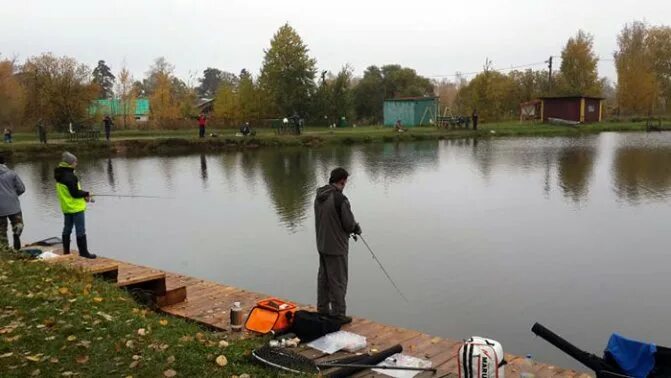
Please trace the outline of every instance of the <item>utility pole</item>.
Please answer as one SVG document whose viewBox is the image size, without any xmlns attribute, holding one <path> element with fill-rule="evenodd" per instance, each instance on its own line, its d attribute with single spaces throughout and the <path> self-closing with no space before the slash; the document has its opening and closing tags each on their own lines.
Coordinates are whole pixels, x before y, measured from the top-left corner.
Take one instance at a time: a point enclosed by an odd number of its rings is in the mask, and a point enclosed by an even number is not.
<svg viewBox="0 0 671 378">
<path fill-rule="evenodd" d="M 553 62 L 553 58 L 554 57 L 550 56 L 546 63 L 548 63 L 549 72 L 548 81 L 549 79 L 549 84 L 550 90 L 552 87 L 552 72 Z"/>
</svg>

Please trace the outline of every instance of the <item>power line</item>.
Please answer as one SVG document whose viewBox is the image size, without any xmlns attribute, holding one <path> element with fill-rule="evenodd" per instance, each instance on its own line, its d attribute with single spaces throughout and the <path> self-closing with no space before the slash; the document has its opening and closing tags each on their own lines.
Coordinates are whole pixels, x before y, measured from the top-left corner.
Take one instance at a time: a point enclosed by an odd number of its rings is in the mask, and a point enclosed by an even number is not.
<svg viewBox="0 0 671 378">
<path fill-rule="evenodd" d="M 544 61 L 543 62 L 539 62 L 520 65 L 503 68 L 497 68 L 489 70 L 494 71 L 500 72 L 505 71 L 509 71 L 522 68 L 527 68 L 542 65 L 544 65 L 548 62 Z M 430 75 L 429 77 L 435 78 L 446 77 L 468 76 L 472 75 L 476 75 L 485 71 L 484 69 L 479 71 L 467 72 L 465 73 L 459 72 L 455 74 L 441 75 Z"/>
<path fill-rule="evenodd" d="M 463 72 L 458 71 L 454 74 L 445 74 L 429 75 L 428 78 L 438 78 L 459 77 L 463 77 L 480 74 L 486 70 L 479 70 L 481 71 Z M 496 72 L 511 71 L 517 69 L 534 67 L 548 64 L 548 59 L 547 61 L 526 64 L 504 68 L 491 69 L 490 71 L 498 71 Z M 615 60 L 611 58 L 605 58 L 597 57 L 599 62 L 614 62 Z M 551 58 L 557 58 L 561 59 L 561 56 L 552 55 Z"/>
</svg>

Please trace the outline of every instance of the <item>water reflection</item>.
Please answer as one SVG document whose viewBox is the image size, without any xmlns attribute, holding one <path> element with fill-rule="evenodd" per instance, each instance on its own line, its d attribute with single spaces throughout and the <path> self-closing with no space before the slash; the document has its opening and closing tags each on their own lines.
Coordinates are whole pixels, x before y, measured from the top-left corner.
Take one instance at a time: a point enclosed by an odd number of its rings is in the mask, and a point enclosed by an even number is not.
<svg viewBox="0 0 671 378">
<path fill-rule="evenodd" d="M 559 185 L 565 195 L 574 201 L 579 202 L 587 198 L 589 187 L 589 182 L 592 175 L 596 154 L 595 148 L 578 146 L 580 147 L 567 147 L 562 150 L 558 158 L 558 171 Z"/>
<path fill-rule="evenodd" d="M 653 200 L 665 199 L 669 196 L 671 189 L 671 148 L 640 148 L 625 146 L 617 149 L 614 160 L 613 171 L 614 190 L 620 199 L 633 203 L 637 203 L 644 199 Z"/>
<path fill-rule="evenodd" d="M 183 168 L 199 164 L 199 175 L 203 189 L 208 189 L 212 178 L 231 193 L 244 191 L 257 196 L 257 188 L 263 188 L 280 223 L 291 232 L 299 230 L 310 215 L 315 188 L 326 181 L 330 170 L 340 165 L 351 171 L 357 182 L 381 183 L 385 189 L 391 184 L 426 173 L 435 183 L 444 179 L 465 189 L 450 189 L 458 191 L 478 188 L 482 191 L 493 190 L 500 199 L 515 196 L 529 188 L 541 193 L 545 201 L 551 201 L 555 192 L 576 203 L 588 204 L 598 181 L 594 174 L 598 166 L 613 166 L 608 178 L 616 198 L 635 205 L 646 199 L 658 200 L 668 198 L 671 193 L 671 139 L 663 134 L 651 146 L 649 138 L 617 135 L 611 138 L 615 143 L 605 144 L 598 137 L 566 138 L 469 139 L 410 143 L 393 143 L 356 146 L 332 146 L 316 149 L 294 148 L 225 153 L 217 156 L 202 154 L 194 156 L 83 160 L 78 170 L 85 184 L 98 190 L 114 192 L 118 190 L 132 192 L 148 180 L 170 192 L 190 181 L 181 179 L 186 172 Z M 30 168 L 30 173 L 41 197 L 48 198 L 53 195 L 53 171 L 56 161 L 43 160 L 19 165 Z M 478 172 L 482 181 L 473 176 L 472 172 Z M 208 160 L 221 163 L 212 167 Z"/>
<path fill-rule="evenodd" d="M 208 175 L 207 166 L 207 160 L 205 154 L 201 154 L 200 157 L 200 167 L 201 179 L 203 184 L 203 188 L 207 188 Z"/>
<path fill-rule="evenodd" d="M 393 181 L 414 174 L 418 168 L 431 169 L 437 167 L 439 163 L 439 141 L 430 141 L 432 142 L 412 143 L 402 143 L 370 145 L 362 149 L 362 162 L 369 177 L 374 181 L 382 179 L 386 181 Z"/>
<path fill-rule="evenodd" d="M 281 221 L 292 231 L 296 231 L 307 216 L 307 210 L 311 201 L 312 194 L 316 186 L 315 165 L 315 160 L 311 159 L 307 151 L 299 149 L 289 149 L 278 153 L 274 151 L 261 151 L 257 154 L 262 175 L 272 202 Z"/>
<path fill-rule="evenodd" d="M 115 181 L 113 166 L 111 158 L 107 158 L 107 165 L 106 169 L 108 181 L 108 184 L 113 191 L 116 188 Z"/>
</svg>

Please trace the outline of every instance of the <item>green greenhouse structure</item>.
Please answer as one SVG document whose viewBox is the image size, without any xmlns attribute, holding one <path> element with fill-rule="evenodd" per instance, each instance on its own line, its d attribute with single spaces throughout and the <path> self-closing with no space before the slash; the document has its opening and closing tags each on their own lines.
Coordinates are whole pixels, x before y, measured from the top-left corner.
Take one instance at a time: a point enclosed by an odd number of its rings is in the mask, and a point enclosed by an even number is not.
<svg viewBox="0 0 671 378">
<path fill-rule="evenodd" d="M 89 107 L 89 115 L 103 115 L 108 114 L 112 117 L 124 116 L 124 115 L 133 117 L 138 121 L 147 121 L 150 114 L 150 104 L 148 99 L 144 98 L 138 98 L 134 100 L 134 104 L 130 104 L 129 109 L 124 109 L 120 99 L 103 99 L 95 100 Z"/>
<path fill-rule="evenodd" d="M 388 99 L 384 101 L 383 114 L 385 126 L 394 126 L 400 120 L 402 126 L 407 127 L 431 125 L 436 119 L 436 114 L 438 107 L 438 97 L 407 97 L 401 98 Z"/>
</svg>

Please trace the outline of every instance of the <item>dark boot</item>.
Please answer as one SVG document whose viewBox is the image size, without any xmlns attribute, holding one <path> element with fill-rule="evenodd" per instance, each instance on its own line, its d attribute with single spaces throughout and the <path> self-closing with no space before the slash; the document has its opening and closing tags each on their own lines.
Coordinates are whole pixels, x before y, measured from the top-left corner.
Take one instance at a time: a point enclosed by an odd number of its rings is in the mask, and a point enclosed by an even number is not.
<svg viewBox="0 0 671 378">
<path fill-rule="evenodd" d="M 70 235 L 62 235 L 62 239 L 63 253 L 65 255 L 69 255 L 70 253 L 70 241 L 71 243 Z"/>
<path fill-rule="evenodd" d="M 348 316 L 344 315 L 332 315 L 330 318 L 334 320 L 342 325 L 344 325 L 348 324 L 352 322 L 352 318 Z"/>
<path fill-rule="evenodd" d="M 13 246 L 15 250 L 19 250 L 21 247 L 20 236 L 15 234 L 13 234 Z"/>
<path fill-rule="evenodd" d="M 79 251 L 79 255 L 82 257 L 91 259 L 95 259 L 97 256 L 94 254 L 89 253 L 87 246 L 87 240 L 86 235 L 82 235 L 84 236 L 79 237 L 78 236 L 76 240 Z"/>
</svg>

